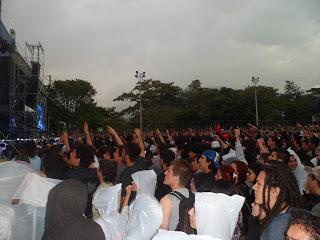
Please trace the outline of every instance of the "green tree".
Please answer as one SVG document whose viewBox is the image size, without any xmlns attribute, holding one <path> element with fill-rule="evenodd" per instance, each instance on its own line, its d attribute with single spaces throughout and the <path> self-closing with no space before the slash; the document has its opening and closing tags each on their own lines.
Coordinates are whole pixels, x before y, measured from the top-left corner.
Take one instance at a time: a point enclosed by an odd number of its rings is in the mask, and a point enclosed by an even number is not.
<svg viewBox="0 0 320 240">
<path fill-rule="evenodd" d="M 137 83 L 133 90 L 127 93 L 124 93 L 113 100 L 116 101 L 125 101 L 133 103 L 133 105 L 127 108 L 122 111 L 123 114 L 128 114 L 130 117 L 134 117 L 139 112 L 140 92 L 141 90 L 141 99 L 144 112 L 145 111 L 150 108 L 154 108 L 157 106 L 168 106 L 166 105 L 174 106 L 178 106 L 180 103 L 180 97 L 182 93 L 182 88 L 175 86 L 173 82 L 167 83 L 163 83 L 158 80 L 147 79 Z"/>
<path fill-rule="evenodd" d="M 61 80 L 53 81 L 51 85 L 48 86 L 49 92 L 49 96 L 54 99 L 58 102 L 66 109 L 71 113 L 75 113 L 81 105 L 86 104 L 93 103 L 95 94 L 97 93 L 93 86 L 88 82 L 84 80 L 78 79 L 73 80 L 67 80 L 63 81 Z"/>
<path fill-rule="evenodd" d="M 67 126 L 71 126 L 72 128 L 76 128 L 81 129 L 84 121 L 88 121 L 90 127 L 95 128 L 102 125 L 102 123 L 105 119 L 108 112 L 106 108 L 97 107 L 94 98 L 96 91 L 92 85 L 88 82 L 84 80 L 76 79 L 74 80 L 64 80 L 66 81 L 58 80 L 54 81 L 49 85 L 47 86 L 48 94 L 48 99 L 50 99 L 50 103 L 48 107 L 49 118 L 51 123 L 49 124 L 53 127 L 51 129 L 55 131 L 59 128 L 59 124 L 56 124 L 61 121 L 67 123 Z"/>
<path fill-rule="evenodd" d="M 304 95 L 304 91 L 301 88 L 301 87 L 296 84 L 292 81 L 285 81 L 285 83 L 286 83 L 284 87 L 285 93 L 286 98 L 291 101 L 295 100 L 295 99 L 300 97 Z"/>
</svg>

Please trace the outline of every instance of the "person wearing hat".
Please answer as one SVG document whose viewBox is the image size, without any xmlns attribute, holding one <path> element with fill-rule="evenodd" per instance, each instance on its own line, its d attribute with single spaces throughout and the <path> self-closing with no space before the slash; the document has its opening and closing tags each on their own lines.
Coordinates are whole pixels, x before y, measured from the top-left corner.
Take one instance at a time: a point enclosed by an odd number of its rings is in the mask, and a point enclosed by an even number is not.
<svg viewBox="0 0 320 240">
<path fill-rule="evenodd" d="M 217 171 L 221 166 L 219 162 L 219 154 L 215 151 L 211 150 L 207 150 L 203 152 L 201 156 L 198 160 L 198 162 L 200 170 L 201 170 L 206 173 L 212 175 L 212 179 L 214 179 L 215 174 L 216 176 Z"/>
<path fill-rule="evenodd" d="M 313 168 L 312 168 L 311 172 L 308 177 L 307 186 L 307 190 L 312 194 L 320 195 L 320 166 L 318 166 Z"/>
</svg>

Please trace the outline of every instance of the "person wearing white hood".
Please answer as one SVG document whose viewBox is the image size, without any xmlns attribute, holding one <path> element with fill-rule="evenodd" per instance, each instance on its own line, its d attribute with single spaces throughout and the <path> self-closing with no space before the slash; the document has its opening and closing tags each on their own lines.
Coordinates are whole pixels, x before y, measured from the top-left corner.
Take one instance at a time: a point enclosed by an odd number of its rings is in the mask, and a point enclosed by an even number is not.
<svg viewBox="0 0 320 240">
<path fill-rule="evenodd" d="M 132 174 L 132 178 L 136 186 L 137 193 L 136 198 L 130 206 L 128 210 L 128 221 L 127 228 L 125 233 L 124 240 L 150 240 L 157 232 L 162 222 L 163 216 L 163 211 L 161 206 L 159 202 L 155 199 L 154 195 L 157 176 L 153 170 L 145 170 Z M 125 209 L 121 210 L 125 212 Z"/>
<path fill-rule="evenodd" d="M 287 151 L 289 152 L 290 156 L 288 163 L 287 161 L 286 163 L 291 170 L 293 174 L 294 174 L 298 184 L 300 193 L 303 194 L 305 189 L 308 178 L 308 173 L 305 169 L 304 165 L 302 164 L 300 159 L 298 155 L 290 148 L 288 148 Z"/>
<path fill-rule="evenodd" d="M 133 240 L 137 239 L 142 240 L 149 240 L 157 233 L 163 218 L 162 208 L 159 203 L 154 197 L 155 186 L 157 177 L 153 170 L 146 170 L 132 174 L 133 181 L 135 182 L 125 188 L 126 192 L 123 207 L 120 214 L 119 214 L 118 210 L 120 206 L 121 190 L 121 184 L 98 191 L 93 201 L 94 208 L 97 208 L 101 217 L 95 221 L 100 225 L 104 232 L 106 240 Z M 137 191 L 136 197 L 132 204 L 128 206 L 130 196 L 132 191 Z"/>
<path fill-rule="evenodd" d="M 169 239 L 173 240 L 188 239 L 192 239 L 231 240 L 238 218 L 239 213 L 244 203 L 245 198 L 238 195 L 229 196 L 224 194 L 218 193 L 204 192 L 202 193 L 195 193 L 195 202 L 194 207 L 189 212 L 190 226 L 197 229 L 197 235 L 190 235 L 180 232 L 166 231 L 160 230 L 153 240 L 162 240 Z"/>
<path fill-rule="evenodd" d="M 102 189 L 96 193 L 92 203 L 94 207 L 98 210 L 100 217 L 94 221 L 99 224 L 103 231 L 105 235 L 105 240 L 121 240 L 123 236 L 125 231 L 126 221 L 127 219 L 121 215 L 118 211 L 120 206 L 121 192 L 121 184 L 117 184 L 117 185 L 110 187 Z"/>
</svg>

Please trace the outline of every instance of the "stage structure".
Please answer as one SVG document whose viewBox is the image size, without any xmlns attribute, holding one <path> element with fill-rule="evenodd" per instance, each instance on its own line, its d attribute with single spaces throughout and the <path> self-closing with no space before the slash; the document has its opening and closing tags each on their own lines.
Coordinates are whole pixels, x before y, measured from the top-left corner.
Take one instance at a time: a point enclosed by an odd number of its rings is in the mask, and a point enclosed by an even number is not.
<svg viewBox="0 0 320 240">
<path fill-rule="evenodd" d="M 21 55 L 21 51 L 17 46 L 15 39 L 15 31 L 11 29 L 9 33 L 0 19 L 0 49 L 2 45 L 0 52 L 0 121 L 1 131 L 13 138 L 22 138 L 37 137 L 44 134 L 44 132 L 47 128 L 47 94 L 44 82 L 44 50 L 40 42 L 35 44 L 25 43 L 24 50 L 24 56 Z"/>
</svg>

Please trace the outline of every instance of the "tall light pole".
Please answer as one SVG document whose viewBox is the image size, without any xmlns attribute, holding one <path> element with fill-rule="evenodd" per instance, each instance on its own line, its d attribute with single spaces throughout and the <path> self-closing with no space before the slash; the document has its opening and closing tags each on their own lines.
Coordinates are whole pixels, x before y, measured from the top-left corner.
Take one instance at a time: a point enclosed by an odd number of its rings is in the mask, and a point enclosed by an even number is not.
<svg viewBox="0 0 320 240">
<path fill-rule="evenodd" d="M 258 120 L 258 110 L 257 95 L 257 84 L 259 81 L 259 77 L 254 77 L 253 75 L 252 80 L 253 85 L 254 83 L 255 89 L 255 100 L 256 116 L 256 125 L 257 127 L 259 123 Z"/>
<path fill-rule="evenodd" d="M 140 129 L 142 133 L 142 86 L 141 82 L 142 80 L 145 76 L 145 72 L 139 73 L 141 72 L 136 71 L 135 77 L 137 78 L 139 83 L 140 83 L 139 94 L 140 94 L 139 105 L 140 105 L 139 110 L 140 125 Z"/>
</svg>

